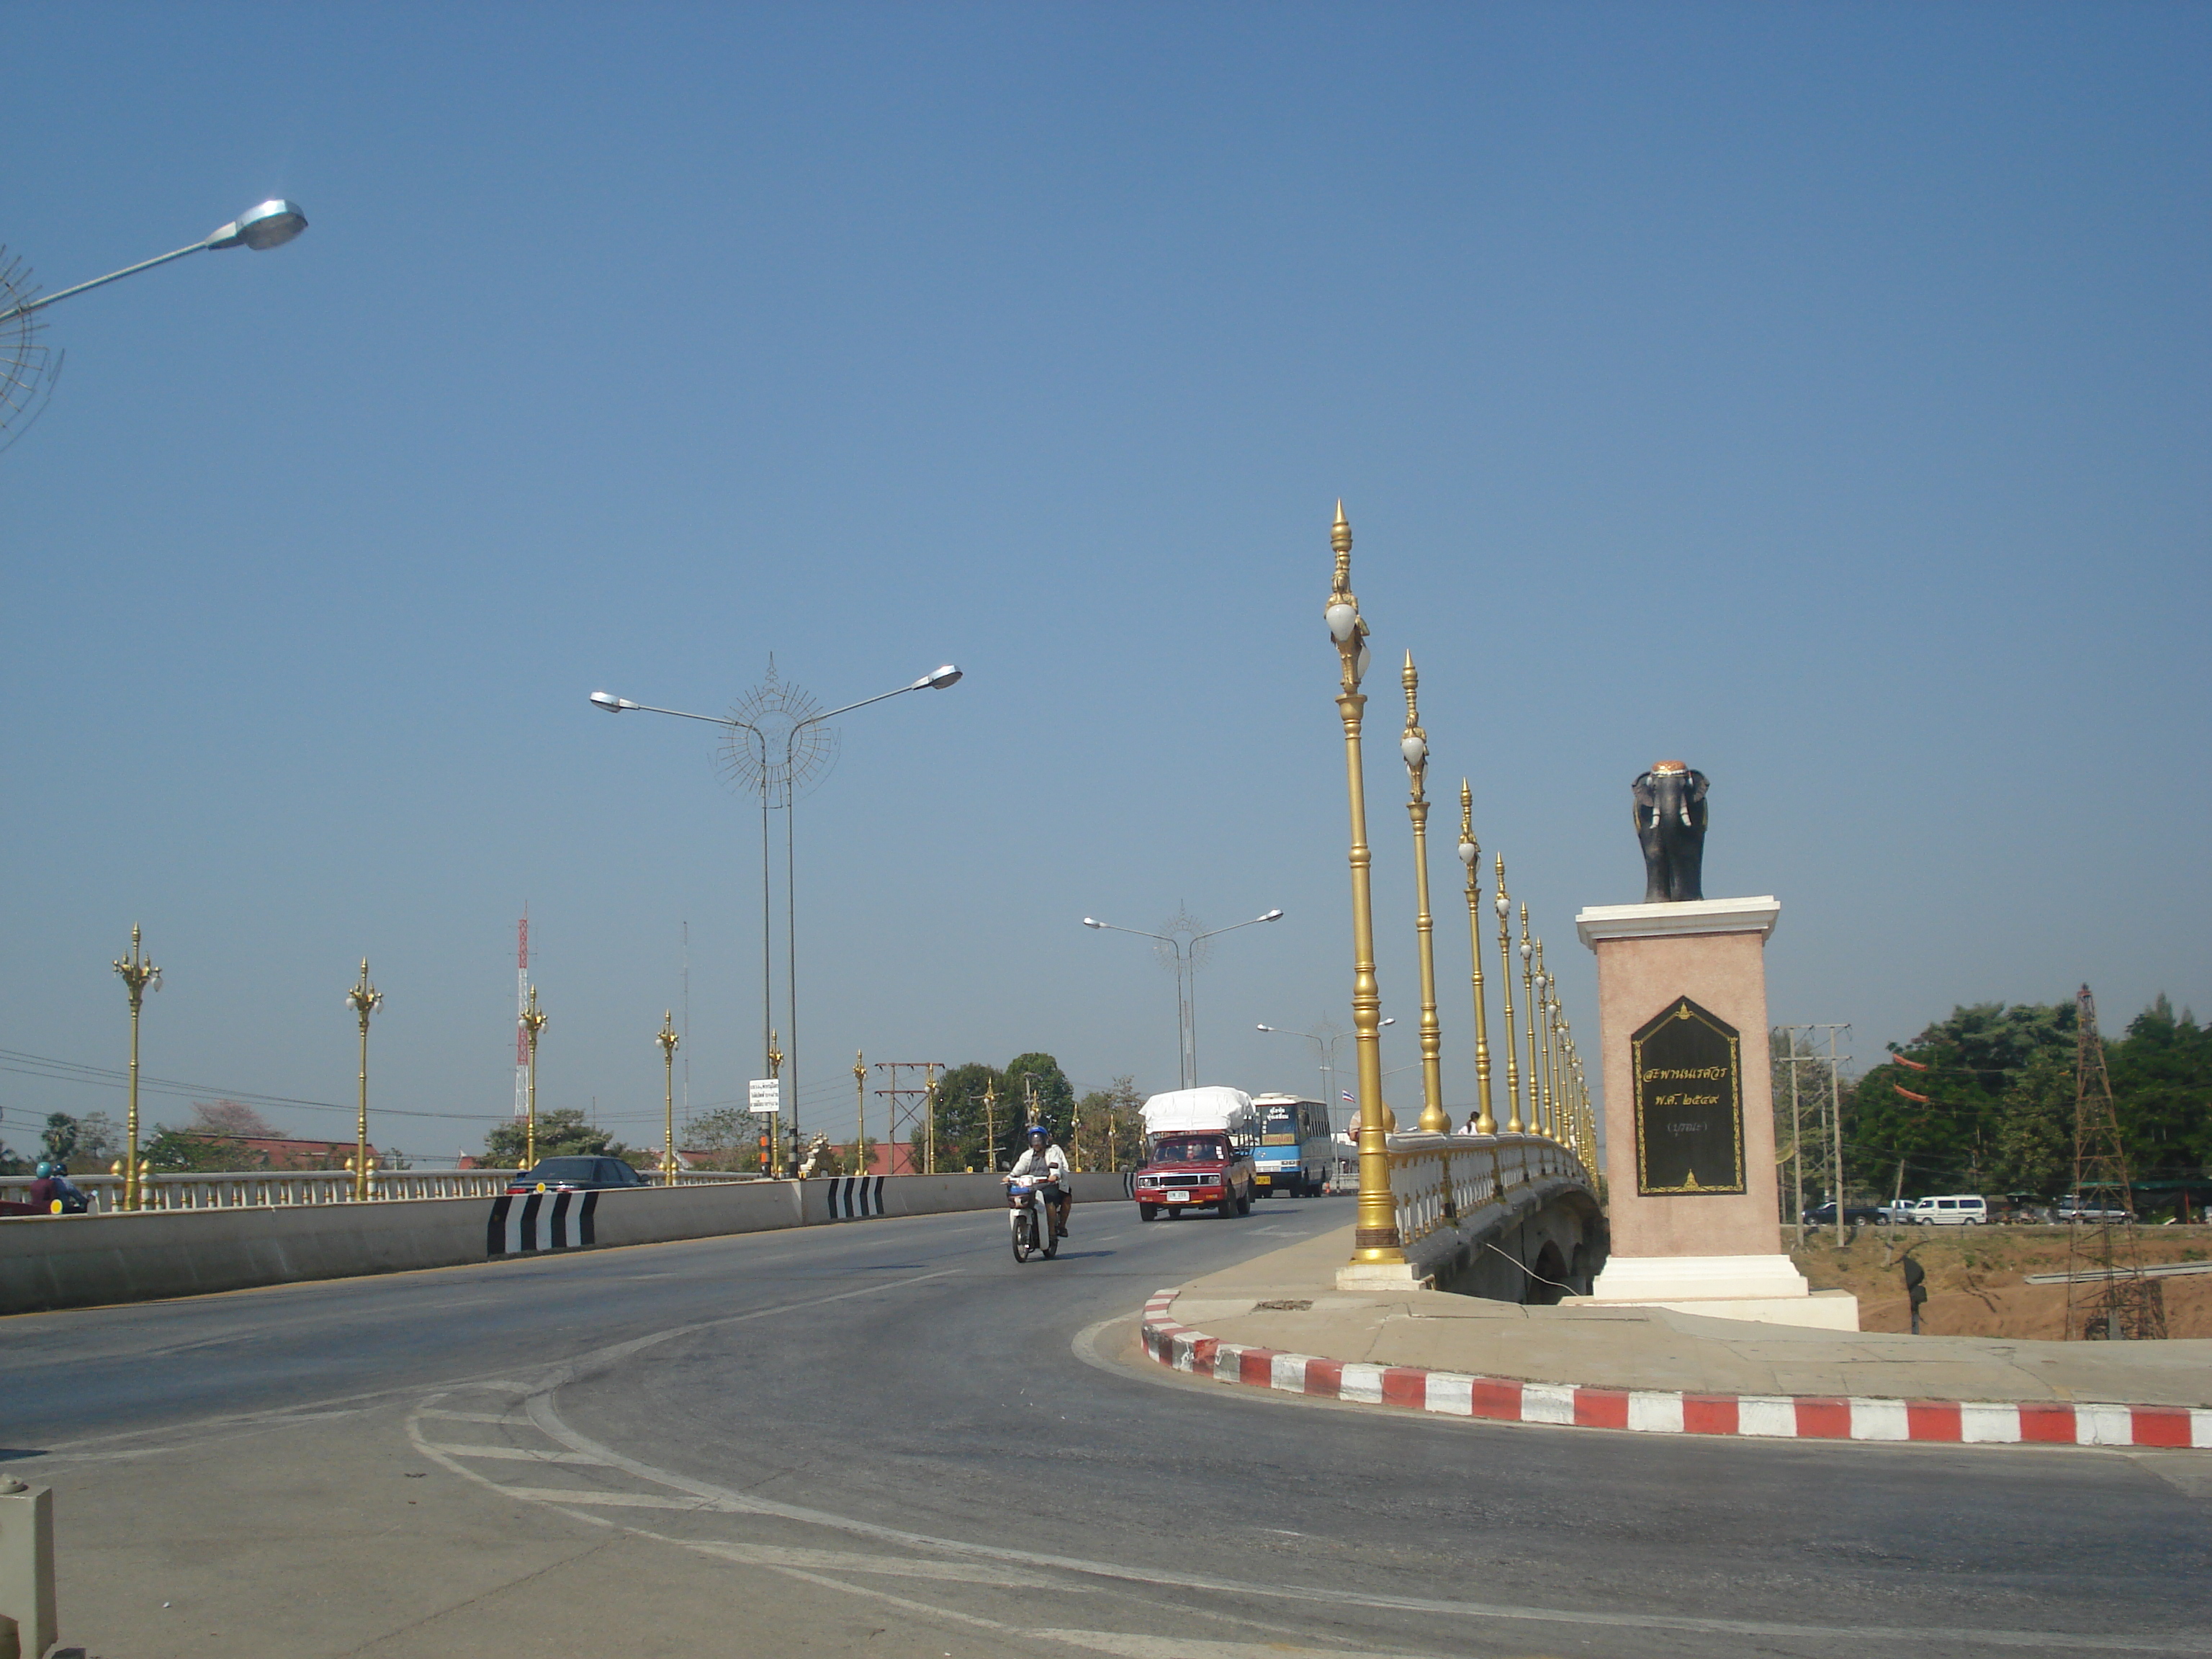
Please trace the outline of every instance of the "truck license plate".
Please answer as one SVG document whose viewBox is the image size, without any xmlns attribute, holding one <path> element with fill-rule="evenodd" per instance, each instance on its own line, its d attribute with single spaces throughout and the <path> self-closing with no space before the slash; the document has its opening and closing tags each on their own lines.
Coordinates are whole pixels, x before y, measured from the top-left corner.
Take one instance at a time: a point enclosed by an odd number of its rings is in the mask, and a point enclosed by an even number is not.
<svg viewBox="0 0 2212 1659">
<path fill-rule="evenodd" d="M 1166 1194 L 1167 1201 L 1170 1203 L 1183 1203 L 1188 1201 L 1189 1194 L 1182 1192 L 1172 1192 Z"/>
</svg>

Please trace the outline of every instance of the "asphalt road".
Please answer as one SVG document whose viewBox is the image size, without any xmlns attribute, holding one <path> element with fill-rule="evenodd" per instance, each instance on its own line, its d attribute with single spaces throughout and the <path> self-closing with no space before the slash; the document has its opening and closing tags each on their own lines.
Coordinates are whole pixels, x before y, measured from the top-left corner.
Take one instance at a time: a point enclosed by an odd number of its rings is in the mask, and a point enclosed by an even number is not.
<svg viewBox="0 0 2212 1659">
<path fill-rule="evenodd" d="M 1085 1206 L 1058 1261 L 1015 1264 L 1000 1213 L 870 1223 L 0 1321 L 0 1435 L 12 1473 L 57 1487 L 65 1635 L 115 1659 L 165 1653 L 738 1653 L 1257 1655 L 1845 1655 L 1940 1642 L 1949 1651 L 2212 1653 L 2212 1456 L 2198 1454 L 1705 1442 L 1465 1421 L 1284 1399 L 1175 1377 L 1135 1357 L 1129 1318 L 1149 1292 L 1352 1220 L 1350 1199 L 1263 1203 L 1249 1219 L 1138 1224 L 1132 1206 Z"/>
</svg>

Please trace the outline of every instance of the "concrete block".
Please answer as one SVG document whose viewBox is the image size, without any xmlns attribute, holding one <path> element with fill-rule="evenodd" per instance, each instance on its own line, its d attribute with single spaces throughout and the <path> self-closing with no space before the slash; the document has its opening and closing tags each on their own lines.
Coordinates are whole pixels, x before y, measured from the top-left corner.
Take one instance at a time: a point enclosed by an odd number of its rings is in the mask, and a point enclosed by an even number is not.
<svg viewBox="0 0 2212 1659">
<path fill-rule="evenodd" d="M 0 1479 L 0 1620 L 12 1626 L 20 1654 L 44 1656 L 58 1638 L 55 1594 L 51 1488 Z"/>
</svg>

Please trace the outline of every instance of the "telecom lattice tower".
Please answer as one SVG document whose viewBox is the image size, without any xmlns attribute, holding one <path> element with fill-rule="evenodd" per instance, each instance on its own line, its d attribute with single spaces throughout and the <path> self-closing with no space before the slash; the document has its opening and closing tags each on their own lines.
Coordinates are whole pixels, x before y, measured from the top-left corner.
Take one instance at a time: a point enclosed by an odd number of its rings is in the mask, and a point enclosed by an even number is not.
<svg viewBox="0 0 2212 1659">
<path fill-rule="evenodd" d="M 516 1065 L 514 1116 L 519 1121 L 528 1116 L 528 1034 L 524 1018 L 527 1011 L 529 991 L 528 968 L 529 951 L 526 908 L 518 925 L 518 1020 L 516 1029 Z"/>
<path fill-rule="evenodd" d="M 890 1085 L 873 1091 L 887 1102 L 888 1132 L 884 1147 L 886 1173 L 935 1173 L 936 1152 L 935 1098 L 937 1073 L 949 1069 L 944 1062 L 875 1062 L 876 1069 L 887 1074 Z M 924 1133 L 923 1167 L 917 1171 L 912 1163 L 912 1141 L 916 1130 Z M 920 1086 L 901 1086 L 901 1073 L 921 1070 L 925 1078 Z M 908 1163 L 904 1171 L 898 1168 L 902 1157 Z"/>
<path fill-rule="evenodd" d="M 2085 984 L 2077 995 L 2077 1078 L 2074 1193 L 2076 1206 L 2093 1206 L 2099 1218 L 2093 1229 L 2077 1221 L 2069 1237 L 2067 1334 L 2069 1340 L 2154 1340 L 2166 1336 L 2161 1284 L 2142 1272 L 2134 1217 L 2132 1192 L 2092 994 Z"/>
</svg>

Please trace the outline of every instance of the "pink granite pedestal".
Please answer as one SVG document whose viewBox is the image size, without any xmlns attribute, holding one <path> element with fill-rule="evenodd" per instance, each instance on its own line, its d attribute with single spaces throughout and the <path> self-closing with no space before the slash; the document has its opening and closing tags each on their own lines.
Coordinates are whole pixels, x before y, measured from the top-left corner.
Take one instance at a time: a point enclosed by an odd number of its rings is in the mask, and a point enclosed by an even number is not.
<svg viewBox="0 0 2212 1659">
<path fill-rule="evenodd" d="M 1844 1292 L 1814 1294 L 1781 1248 L 1763 949 L 1779 915 L 1778 901 L 1765 896 L 1587 908 L 1577 918 L 1578 935 L 1597 955 L 1610 1255 L 1588 1302 L 1664 1305 L 1715 1316 L 1856 1330 L 1856 1299 Z M 1654 1059 L 1670 1018 L 1697 1026 L 1697 1040 L 1728 1060 L 1726 1079 L 1706 1077 L 1714 1066 L 1697 1066 L 1680 1083 Z M 1671 1123 L 1691 1119 L 1703 1127 L 1700 1156 L 1689 1158 L 1669 1137 Z M 1645 1056 L 1644 1142 L 1639 1142 L 1637 1072 L 1639 1034 Z M 1724 1156 L 1709 1149 L 1733 1139 Z"/>
</svg>

